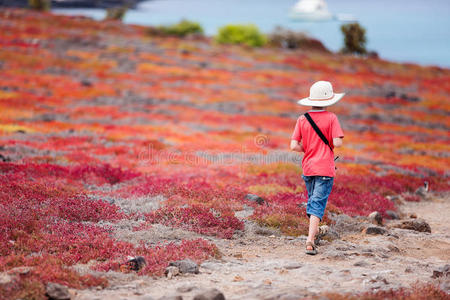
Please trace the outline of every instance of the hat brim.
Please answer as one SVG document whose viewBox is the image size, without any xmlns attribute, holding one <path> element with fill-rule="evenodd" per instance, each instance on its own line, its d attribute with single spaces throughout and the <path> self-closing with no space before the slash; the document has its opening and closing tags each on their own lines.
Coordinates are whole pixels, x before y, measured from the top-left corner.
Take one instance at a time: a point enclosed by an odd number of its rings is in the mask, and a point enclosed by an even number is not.
<svg viewBox="0 0 450 300">
<path fill-rule="evenodd" d="M 333 97 L 334 98 L 332 98 L 328 100 L 312 100 L 308 98 L 304 98 L 298 101 L 297 103 L 304 106 L 305 106 L 326 107 L 334 104 L 341 100 L 345 94 L 346 93 L 335 93 Z"/>
</svg>

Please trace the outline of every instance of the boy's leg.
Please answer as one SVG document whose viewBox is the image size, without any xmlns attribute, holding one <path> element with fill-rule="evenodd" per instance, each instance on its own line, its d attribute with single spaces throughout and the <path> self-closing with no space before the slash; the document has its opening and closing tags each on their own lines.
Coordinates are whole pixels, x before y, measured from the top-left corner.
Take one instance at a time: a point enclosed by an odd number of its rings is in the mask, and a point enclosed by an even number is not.
<svg viewBox="0 0 450 300">
<path fill-rule="evenodd" d="M 317 235 L 318 231 L 318 227 L 320 220 L 317 216 L 313 215 L 310 215 L 309 222 L 309 231 L 307 239 L 307 243 L 308 242 L 314 243 L 315 237 Z M 313 250 L 313 248 L 311 246 L 307 246 L 307 250 Z"/>
<path fill-rule="evenodd" d="M 309 231 L 307 241 L 308 242 L 314 243 L 315 237 L 318 232 L 318 227 L 319 223 L 323 216 L 324 212 L 334 181 L 332 177 L 320 176 L 316 176 L 314 179 L 314 185 L 312 194 L 308 196 L 307 214 L 309 217 Z M 306 249 L 312 250 L 311 245 Z"/>
</svg>

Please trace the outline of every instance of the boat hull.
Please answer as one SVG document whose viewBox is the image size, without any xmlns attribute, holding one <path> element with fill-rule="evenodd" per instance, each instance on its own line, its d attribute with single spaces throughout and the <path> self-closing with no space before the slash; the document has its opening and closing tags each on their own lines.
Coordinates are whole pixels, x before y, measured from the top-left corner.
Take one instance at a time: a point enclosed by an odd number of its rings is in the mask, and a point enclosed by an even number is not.
<svg viewBox="0 0 450 300">
<path fill-rule="evenodd" d="M 329 21 L 334 19 L 334 17 L 331 13 L 327 12 L 319 12 L 309 13 L 301 12 L 291 11 L 289 15 L 290 19 L 295 21 L 314 22 Z"/>
</svg>

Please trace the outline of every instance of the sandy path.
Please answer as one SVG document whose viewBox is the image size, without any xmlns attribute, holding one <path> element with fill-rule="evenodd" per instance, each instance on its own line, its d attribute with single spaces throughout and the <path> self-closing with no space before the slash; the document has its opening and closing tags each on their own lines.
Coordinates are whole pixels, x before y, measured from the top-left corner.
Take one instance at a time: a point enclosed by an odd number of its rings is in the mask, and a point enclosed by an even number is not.
<svg viewBox="0 0 450 300">
<path fill-rule="evenodd" d="M 307 256 L 304 252 L 305 237 L 291 238 L 280 236 L 263 236 L 255 234 L 249 227 L 244 236 L 233 240 L 214 240 L 223 254 L 220 260 L 209 261 L 202 264 L 198 275 L 183 275 L 170 279 L 163 278 L 155 279 L 117 273 L 111 273 L 110 277 L 111 287 L 104 290 L 96 290 L 72 291 L 77 293 L 75 299 L 158 299 L 163 296 L 180 295 L 185 299 L 190 299 L 204 289 L 214 287 L 223 292 L 227 299 L 296 299 L 327 291 L 338 292 L 357 292 L 369 290 L 396 288 L 410 285 L 417 281 L 424 282 L 437 281 L 431 278 L 433 270 L 450 262 L 450 227 L 448 223 L 450 212 L 450 198 L 439 198 L 432 201 L 405 204 L 401 209 L 406 213 L 415 213 L 429 223 L 432 229 L 431 234 L 399 229 L 389 229 L 390 235 L 366 235 L 359 232 L 342 235 L 341 239 L 325 243 L 319 248 L 320 254 L 316 256 Z"/>
</svg>

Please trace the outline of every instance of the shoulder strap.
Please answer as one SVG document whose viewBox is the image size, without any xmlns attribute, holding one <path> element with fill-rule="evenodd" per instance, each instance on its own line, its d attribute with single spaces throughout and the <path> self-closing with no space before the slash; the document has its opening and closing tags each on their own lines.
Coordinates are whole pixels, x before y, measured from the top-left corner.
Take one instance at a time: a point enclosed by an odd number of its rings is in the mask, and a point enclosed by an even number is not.
<svg viewBox="0 0 450 300">
<path fill-rule="evenodd" d="M 330 149 L 333 153 L 333 150 L 329 142 L 317 125 L 313 120 L 309 114 L 310 113 L 306 113 L 304 114 L 307 119 L 315 131 L 322 140 Z"/>
</svg>

